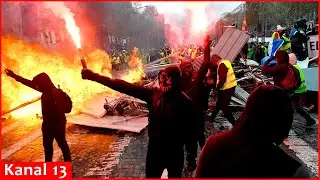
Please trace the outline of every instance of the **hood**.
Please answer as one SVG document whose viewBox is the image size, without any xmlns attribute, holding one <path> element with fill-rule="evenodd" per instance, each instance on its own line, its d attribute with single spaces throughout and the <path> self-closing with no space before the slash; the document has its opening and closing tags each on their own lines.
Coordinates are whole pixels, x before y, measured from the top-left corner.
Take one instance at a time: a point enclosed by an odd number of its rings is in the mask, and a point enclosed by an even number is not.
<svg viewBox="0 0 320 180">
<path fill-rule="evenodd" d="M 46 73 L 41 73 L 37 75 L 33 78 L 32 82 L 36 84 L 42 93 L 43 92 L 48 92 L 52 91 L 55 87 L 50 78 Z"/>
<path fill-rule="evenodd" d="M 245 108 L 235 126 L 235 128 L 240 130 L 250 138 L 258 142 L 266 144 L 273 143 L 277 145 L 283 142 L 283 141 L 288 134 L 292 124 L 293 118 L 293 111 L 290 99 L 286 92 L 279 88 L 275 86 L 271 85 L 263 85 L 256 88 L 250 95 L 246 103 Z"/>
<path fill-rule="evenodd" d="M 172 84 L 173 89 L 177 90 L 181 90 L 180 89 L 181 73 L 179 67 L 175 65 L 174 66 L 170 66 L 159 72 L 158 76 L 158 78 L 161 73 L 161 72 L 165 71 L 168 75 L 170 78 L 171 76 Z"/>
</svg>

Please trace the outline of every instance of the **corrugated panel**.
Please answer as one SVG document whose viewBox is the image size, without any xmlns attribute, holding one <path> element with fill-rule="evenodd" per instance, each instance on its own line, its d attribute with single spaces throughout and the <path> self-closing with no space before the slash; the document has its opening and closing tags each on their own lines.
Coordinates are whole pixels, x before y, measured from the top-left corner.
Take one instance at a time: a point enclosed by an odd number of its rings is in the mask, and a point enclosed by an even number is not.
<svg viewBox="0 0 320 180">
<path fill-rule="evenodd" d="M 234 61 L 234 60 L 240 52 L 243 47 L 248 41 L 250 37 L 246 33 L 234 28 L 227 28 L 226 30 L 215 47 L 214 48 L 212 52 L 213 54 L 217 54 L 223 58 L 232 62 Z"/>
<path fill-rule="evenodd" d="M 250 37 L 248 34 L 237 29 L 233 28 L 227 28 L 215 47 L 213 49 L 210 54 L 210 55 L 217 54 L 224 59 L 228 60 L 232 62 L 234 61 L 234 60 L 240 52 L 243 47 L 248 41 Z M 197 58 L 193 63 L 196 70 L 200 70 L 199 69 L 203 61 L 203 56 Z"/>
</svg>

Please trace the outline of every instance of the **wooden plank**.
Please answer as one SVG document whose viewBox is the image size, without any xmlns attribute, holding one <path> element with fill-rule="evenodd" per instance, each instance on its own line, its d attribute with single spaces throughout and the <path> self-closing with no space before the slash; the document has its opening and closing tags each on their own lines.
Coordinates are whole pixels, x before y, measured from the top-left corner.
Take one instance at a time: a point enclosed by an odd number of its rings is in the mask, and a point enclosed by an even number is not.
<svg viewBox="0 0 320 180">
<path fill-rule="evenodd" d="M 132 132 L 139 133 L 148 125 L 148 117 L 139 117 L 135 119 L 130 119 L 130 120 L 126 122 L 124 118 L 130 118 L 132 117 L 114 116 L 108 116 L 101 118 L 96 118 L 86 114 L 80 114 L 80 115 L 68 117 L 67 120 L 68 123 L 76 124 L 81 125 L 93 127 L 104 128 L 120 130 Z M 118 121 L 123 121 L 124 122 L 120 122 Z M 114 123 L 118 122 L 120 123 Z"/>
<path fill-rule="evenodd" d="M 25 102 L 24 103 L 17 106 L 7 111 L 1 113 L 1 116 L 3 116 L 7 114 L 22 108 L 29 105 L 34 103 L 40 100 L 41 98 L 42 97 L 38 97 L 36 98 L 35 98 L 29 101 Z"/>
</svg>

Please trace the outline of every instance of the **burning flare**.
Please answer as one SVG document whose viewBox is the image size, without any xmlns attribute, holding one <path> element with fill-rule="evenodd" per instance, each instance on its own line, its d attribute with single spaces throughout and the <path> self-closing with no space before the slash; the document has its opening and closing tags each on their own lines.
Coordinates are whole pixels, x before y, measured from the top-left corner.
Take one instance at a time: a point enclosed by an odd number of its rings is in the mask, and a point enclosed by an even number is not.
<svg viewBox="0 0 320 180">
<path fill-rule="evenodd" d="M 70 9 L 65 6 L 64 2 L 43 2 L 44 6 L 48 9 L 52 11 L 56 16 L 61 18 L 64 19 L 66 26 L 66 28 L 75 44 L 78 49 L 82 48 L 81 47 L 80 30 L 76 23 L 74 19 L 74 15 L 70 10 Z"/>
</svg>

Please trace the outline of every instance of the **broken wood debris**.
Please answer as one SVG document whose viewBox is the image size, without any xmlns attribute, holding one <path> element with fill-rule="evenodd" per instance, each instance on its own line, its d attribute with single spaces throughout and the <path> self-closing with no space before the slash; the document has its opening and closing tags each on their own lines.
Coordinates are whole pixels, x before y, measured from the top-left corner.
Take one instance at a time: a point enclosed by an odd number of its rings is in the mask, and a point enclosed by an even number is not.
<svg viewBox="0 0 320 180">
<path fill-rule="evenodd" d="M 29 105 L 34 103 L 40 100 L 41 98 L 42 97 L 38 97 L 33 99 L 23 103 L 9 110 L 2 113 L 1 116 L 3 116 L 17 110 Z"/>
</svg>

